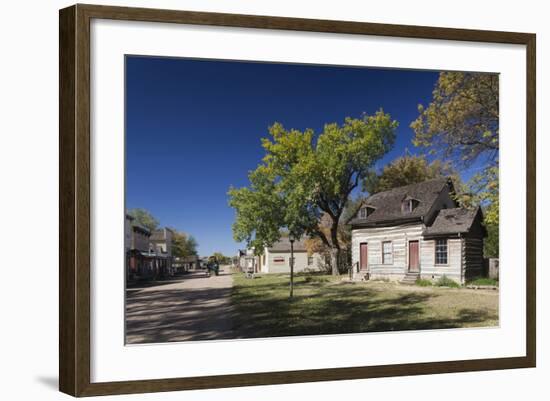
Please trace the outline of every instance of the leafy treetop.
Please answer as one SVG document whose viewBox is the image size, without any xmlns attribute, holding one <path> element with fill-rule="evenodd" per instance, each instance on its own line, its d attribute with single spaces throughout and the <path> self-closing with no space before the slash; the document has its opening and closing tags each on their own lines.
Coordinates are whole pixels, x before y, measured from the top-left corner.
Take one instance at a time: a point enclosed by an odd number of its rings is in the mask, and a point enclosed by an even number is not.
<svg viewBox="0 0 550 401">
<path fill-rule="evenodd" d="M 319 238 L 331 251 L 333 274 L 338 273 L 337 258 L 340 248 L 338 225 L 351 193 L 360 183 L 373 165 L 393 146 L 397 124 L 389 115 L 380 110 L 373 115 L 364 115 L 360 118 L 346 118 L 342 125 L 335 123 L 327 124 L 317 138 L 310 128 L 302 132 L 294 129 L 286 130 L 281 123 L 276 123 L 269 128 L 270 138 L 262 138 L 262 145 L 266 153 L 259 167 L 249 174 L 250 186 L 238 189 L 231 188 L 229 192 L 229 203 L 236 211 L 236 220 L 233 226 L 234 237 L 238 241 L 245 241 L 259 252 L 266 246 L 270 246 L 280 238 L 280 230 L 284 229 L 298 238 L 303 234 Z M 328 232 L 319 228 L 323 214 L 330 220 Z"/>
<path fill-rule="evenodd" d="M 135 208 L 128 211 L 128 214 L 134 218 L 135 223 L 140 225 L 146 228 L 152 232 L 152 231 L 156 230 L 159 226 L 159 222 L 148 210 L 141 208 Z"/>
<path fill-rule="evenodd" d="M 426 107 L 419 105 L 419 117 L 410 125 L 415 134 L 413 142 L 416 146 L 429 147 L 432 153 L 440 153 L 440 157 L 451 158 L 460 166 L 467 166 L 483 155 L 492 166 L 498 163 L 499 138 L 499 79 L 497 74 L 451 72 L 441 72 L 432 95 L 432 102 Z"/>
<path fill-rule="evenodd" d="M 425 156 L 406 155 L 393 160 L 390 164 L 386 165 L 379 174 L 374 173 L 367 176 L 363 183 L 363 189 L 371 194 L 388 190 L 394 188 L 438 178 L 448 177 L 452 177 L 454 181 L 459 181 L 458 174 L 450 167 L 449 163 L 444 163 L 439 160 L 435 160 L 429 164 Z"/>
</svg>

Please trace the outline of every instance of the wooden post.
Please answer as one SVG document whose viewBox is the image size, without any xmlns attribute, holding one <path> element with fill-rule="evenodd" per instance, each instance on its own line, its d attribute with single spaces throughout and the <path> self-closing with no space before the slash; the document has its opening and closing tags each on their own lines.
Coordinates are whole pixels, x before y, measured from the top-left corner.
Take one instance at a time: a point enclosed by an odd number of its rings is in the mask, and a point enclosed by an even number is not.
<svg viewBox="0 0 550 401">
<path fill-rule="evenodd" d="M 294 297 L 293 296 L 293 281 L 294 267 L 294 263 L 293 248 L 294 238 L 292 237 L 290 237 L 291 252 L 290 267 L 290 298 Z"/>
</svg>

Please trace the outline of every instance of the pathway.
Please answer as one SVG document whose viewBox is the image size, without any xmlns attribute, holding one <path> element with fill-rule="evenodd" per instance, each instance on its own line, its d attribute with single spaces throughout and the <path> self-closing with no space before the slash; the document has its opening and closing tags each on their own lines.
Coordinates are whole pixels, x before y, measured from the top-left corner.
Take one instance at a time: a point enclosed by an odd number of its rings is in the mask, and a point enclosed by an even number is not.
<svg viewBox="0 0 550 401">
<path fill-rule="evenodd" d="M 192 340 L 206 340 L 234 338 L 232 330 L 232 316 L 233 310 L 230 299 L 233 280 L 228 267 L 222 268 L 219 276 L 206 277 L 205 271 L 193 272 L 175 279 L 157 283 L 147 284 L 140 288 L 129 288 L 126 292 L 127 299 L 126 306 L 126 342 L 130 344 L 168 342 Z"/>
</svg>

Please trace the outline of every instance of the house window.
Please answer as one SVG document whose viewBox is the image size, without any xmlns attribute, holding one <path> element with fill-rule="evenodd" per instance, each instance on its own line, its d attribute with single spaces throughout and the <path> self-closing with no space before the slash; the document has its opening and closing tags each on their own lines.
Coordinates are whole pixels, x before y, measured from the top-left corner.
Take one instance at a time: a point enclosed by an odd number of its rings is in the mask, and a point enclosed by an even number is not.
<svg viewBox="0 0 550 401">
<path fill-rule="evenodd" d="M 446 265 L 448 262 L 448 248 L 447 239 L 437 239 L 435 243 L 435 264 L 440 265 Z"/>
<path fill-rule="evenodd" d="M 414 209 L 416 206 L 418 202 L 413 199 L 407 199 L 402 202 L 402 212 L 405 213 L 411 213 Z"/>
<path fill-rule="evenodd" d="M 359 209 L 359 218 L 361 219 L 365 219 L 374 212 L 375 208 L 374 207 L 364 206 Z"/>
<path fill-rule="evenodd" d="M 274 263 L 285 263 L 285 258 L 283 257 L 274 257 L 273 260 Z"/>
<path fill-rule="evenodd" d="M 393 264 L 393 249 L 392 242 L 390 241 L 386 241 L 382 242 L 382 263 L 385 264 Z"/>
<path fill-rule="evenodd" d="M 313 265 L 313 258 L 312 256 L 308 256 L 307 261 L 307 265 L 309 266 Z"/>
</svg>

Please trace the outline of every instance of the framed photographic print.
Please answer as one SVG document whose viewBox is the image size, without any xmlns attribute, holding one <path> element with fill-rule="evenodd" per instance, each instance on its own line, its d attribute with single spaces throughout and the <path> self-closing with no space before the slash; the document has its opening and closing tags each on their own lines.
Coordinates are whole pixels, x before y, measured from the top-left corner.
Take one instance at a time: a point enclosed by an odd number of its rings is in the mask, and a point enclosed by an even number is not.
<svg viewBox="0 0 550 401">
<path fill-rule="evenodd" d="M 535 38 L 534 34 L 85 5 L 76 5 L 60 11 L 60 391 L 76 396 L 132 393 L 534 367 L 536 359 L 535 268 Z"/>
</svg>

